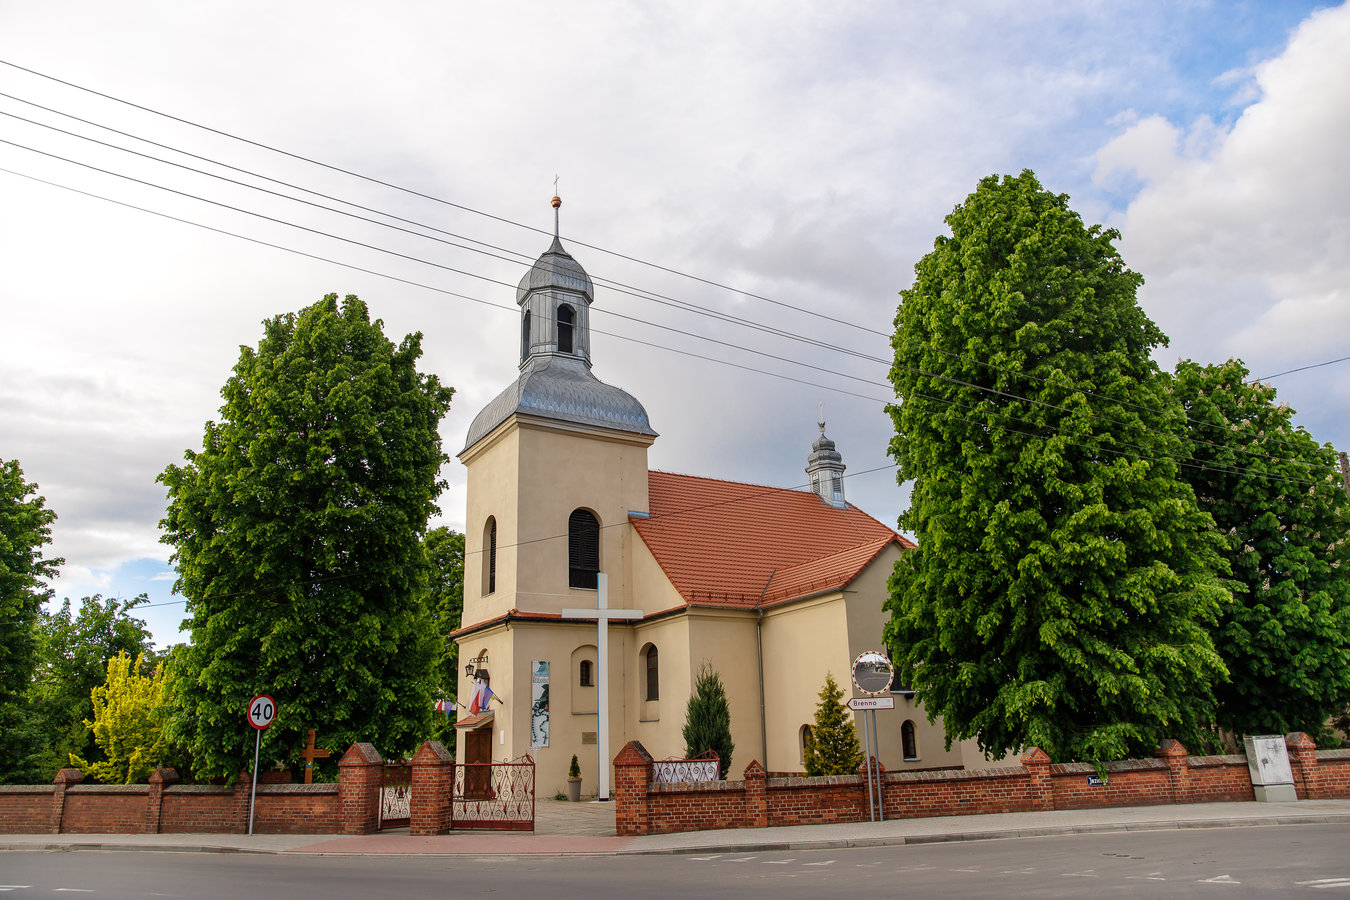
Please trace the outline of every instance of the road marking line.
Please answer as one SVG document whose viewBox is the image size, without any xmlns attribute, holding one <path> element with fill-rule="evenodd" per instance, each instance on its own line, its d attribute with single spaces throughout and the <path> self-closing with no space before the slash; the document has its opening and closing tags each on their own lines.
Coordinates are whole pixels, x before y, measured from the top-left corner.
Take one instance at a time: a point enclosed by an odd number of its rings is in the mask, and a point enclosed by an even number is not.
<svg viewBox="0 0 1350 900">
<path fill-rule="evenodd" d="M 833 865 L 837 860 L 829 860 L 827 861 L 810 863 L 806 863 L 803 865 L 810 866 L 824 866 Z"/>
<path fill-rule="evenodd" d="M 1127 880 L 1132 879 L 1160 881 L 1165 881 L 1166 879 L 1161 872 L 1155 872 L 1147 875 L 1143 875 L 1127 876 Z"/>
<path fill-rule="evenodd" d="M 94 889 L 63 888 L 54 888 L 52 892 L 70 892 L 93 893 Z"/>
<path fill-rule="evenodd" d="M 955 868 L 948 871 L 957 872 L 975 873 L 979 871 L 977 868 Z"/>
<path fill-rule="evenodd" d="M 795 858 L 791 858 L 784 860 L 768 860 L 764 861 L 764 864 L 781 865 L 785 865 L 795 861 Z"/>
<path fill-rule="evenodd" d="M 1239 884 L 1242 882 L 1237 881 L 1226 874 L 1207 879 L 1202 879 L 1197 883 L 1235 884 Z"/>
<path fill-rule="evenodd" d="M 1075 877 L 1096 878 L 1101 876 L 1095 874 L 1095 869 L 1088 869 L 1081 872 L 1061 873 L 1061 877 Z"/>
<path fill-rule="evenodd" d="M 1350 878 L 1343 877 L 1339 878 L 1331 878 L 1297 882 L 1295 883 L 1300 886 L 1306 886 L 1318 889 L 1345 887 L 1350 888 Z"/>
<path fill-rule="evenodd" d="M 702 861 L 707 861 L 714 860 L 720 858 L 721 854 L 716 854 L 716 855 L 696 857 L 690 857 L 691 860 Z"/>
<path fill-rule="evenodd" d="M 1030 874 L 1034 873 L 1035 869 L 1034 867 L 1026 867 L 1016 870 L 1003 870 L 999 873 L 1004 875 L 1011 874 Z"/>
<path fill-rule="evenodd" d="M 737 859 L 731 859 L 725 860 L 728 862 L 739 863 L 748 861 L 752 860 L 756 858 L 755 856 L 749 856 L 741 858 Z"/>
</svg>

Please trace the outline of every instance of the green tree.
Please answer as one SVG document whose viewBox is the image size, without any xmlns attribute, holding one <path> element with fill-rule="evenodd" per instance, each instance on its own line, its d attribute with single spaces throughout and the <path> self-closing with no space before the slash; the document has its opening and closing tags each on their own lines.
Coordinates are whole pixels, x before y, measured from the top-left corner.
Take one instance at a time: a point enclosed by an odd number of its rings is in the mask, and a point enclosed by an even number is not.
<svg viewBox="0 0 1350 900">
<path fill-rule="evenodd" d="M 852 717 L 843 700 L 844 695 L 831 673 L 827 673 L 825 682 L 820 692 L 813 726 L 808 732 L 804 755 L 807 776 L 854 775 L 863 763 L 863 753 Z"/>
<path fill-rule="evenodd" d="M 91 692 L 92 720 L 85 721 L 104 757 L 104 761 L 90 762 L 72 753 L 69 761 L 95 780 L 107 783 L 133 784 L 146 780 L 156 768 L 168 762 L 172 754 L 165 727 L 169 711 L 169 691 L 162 665 L 147 675 L 140 674 L 146 660 L 138 656 L 134 663 L 129 656 L 120 652 L 107 663 L 106 681 Z"/>
<path fill-rule="evenodd" d="M 428 531 L 422 544 L 429 564 L 429 603 L 434 631 L 440 642 L 435 681 L 435 698 L 456 701 L 458 658 L 458 647 L 449 635 L 460 627 L 463 607 L 464 535 L 442 525 Z M 442 742 L 447 748 L 454 749 L 456 736 L 453 714 L 438 716 L 431 737 Z"/>
<path fill-rule="evenodd" d="M 156 663 L 152 637 L 143 620 L 130 614 L 149 600 L 144 593 L 131 600 L 95 596 L 82 598 L 78 613 L 73 615 L 71 601 L 67 598 L 56 612 L 42 614 L 39 624 L 39 663 L 31 690 L 31 705 L 41 724 L 45 746 L 40 758 L 43 783 L 51 780 L 59 768 L 68 765 L 72 754 L 94 761 L 102 760 L 102 754 L 85 722 L 92 719 L 91 692 L 105 681 L 109 661 L 121 653 L 131 659 L 142 658 L 149 671 Z"/>
<path fill-rule="evenodd" d="M 28 705 L 29 686 L 39 659 L 37 626 L 43 602 L 51 595 L 44 581 L 54 578 L 63 560 L 43 558 L 43 547 L 51 542 L 50 528 L 56 513 L 45 508 L 45 499 L 36 493 L 37 485 L 25 481 L 18 461 L 0 461 L 0 782 L 27 782 L 39 777 L 40 724 Z"/>
<path fill-rule="evenodd" d="M 1187 455 L 1183 414 L 1149 353 L 1166 339 L 1135 301 L 1141 277 L 1127 269 L 1113 245 L 1117 232 L 1083 224 L 1064 196 L 1045 191 L 1029 170 L 1016 177 L 988 177 L 946 220 L 952 232 L 916 265 L 916 279 L 897 312 L 892 377 L 899 402 L 890 409 L 897 431 L 891 446 L 901 481 L 915 480 L 901 527 L 917 536 L 918 548 L 903 555 L 893 576 L 886 639 L 894 652 L 900 680 L 913 686 L 931 716 L 942 716 L 948 740 L 972 738 L 990 755 L 1039 745 L 1055 760 L 1103 761 L 1151 752 L 1169 736 L 1195 748 L 1211 741 L 1215 703 L 1211 685 L 1226 676 L 1207 629 L 1229 596 L 1219 580 L 1221 540 L 1179 474 L 1176 459 Z"/>
<path fill-rule="evenodd" d="M 1328 719 L 1350 703 L 1350 505 L 1336 472 L 1335 452 L 1292 423 L 1293 410 L 1275 402 L 1275 388 L 1246 381 L 1249 372 L 1239 360 L 1207 367 L 1186 360 L 1177 364 L 1173 389 L 1192 422 L 1191 463 L 1179 473 L 1191 485 L 1202 508 L 1214 518 L 1231 570 L 1232 601 L 1224 606 L 1214 633 L 1215 645 L 1230 671 L 1231 682 L 1217 686 L 1219 724 L 1240 734 L 1303 731 L 1318 736 Z"/>
<path fill-rule="evenodd" d="M 692 758 L 711 750 L 717 754 L 719 761 L 719 775 L 724 778 L 730 770 L 734 748 L 731 733 L 729 703 L 719 675 L 706 660 L 700 667 L 696 676 L 694 690 L 687 703 L 686 716 L 682 731 L 686 757 Z"/>
<path fill-rule="evenodd" d="M 191 750 L 200 776 L 232 776 L 251 764 L 253 738 L 241 725 L 245 705 L 254 693 L 269 692 L 279 705 L 276 722 L 263 736 L 273 759 L 297 752 L 310 727 L 332 748 L 369 740 L 388 755 L 410 751 L 431 727 L 433 679 L 439 644 L 426 601 L 426 559 L 420 541 L 444 483 L 437 476 L 445 457 L 437 429 L 454 391 L 416 370 L 421 334 L 411 334 L 395 347 L 358 298 L 329 295 L 311 307 L 267 320 L 257 350 L 245 346 L 224 389 L 220 422 L 207 422 L 201 451 L 186 453 L 186 465 L 168 467 L 159 477 L 170 493 L 162 540 L 172 545 L 191 634 L 176 684 L 179 711 L 172 724 L 173 737 Z"/>
</svg>

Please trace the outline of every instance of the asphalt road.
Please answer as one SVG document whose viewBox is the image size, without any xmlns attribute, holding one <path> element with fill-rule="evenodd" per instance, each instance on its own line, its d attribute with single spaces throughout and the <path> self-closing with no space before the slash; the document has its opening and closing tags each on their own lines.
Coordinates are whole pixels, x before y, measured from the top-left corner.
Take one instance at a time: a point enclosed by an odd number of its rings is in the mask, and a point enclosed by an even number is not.
<svg viewBox="0 0 1350 900">
<path fill-rule="evenodd" d="M 0 853 L 0 890 L 6 897 L 211 898 L 283 897 L 287 900 L 344 897 L 478 897 L 486 895 L 563 900 L 604 897 L 679 898 L 771 897 L 775 900 L 862 897 L 1080 898 L 1350 896 L 1350 825 L 1285 825 L 1281 826 L 1132 832 L 817 851 L 546 858 L 355 857 L 123 851 L 13 851 Z"/>
</svg>

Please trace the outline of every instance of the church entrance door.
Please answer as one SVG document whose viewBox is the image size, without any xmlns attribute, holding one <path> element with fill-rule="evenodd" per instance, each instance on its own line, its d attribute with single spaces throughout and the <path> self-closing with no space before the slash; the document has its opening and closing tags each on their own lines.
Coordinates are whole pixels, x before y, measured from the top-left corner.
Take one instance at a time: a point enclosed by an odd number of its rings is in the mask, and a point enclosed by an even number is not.
<svg viewBox="0 0 1350 900">
<path fill-rule="evenodd" d="M 463 793 L 463 798 L 471 800 L 487 800 L 490 795 L 492 778 L 491 765 L 491 744 L 492 728 L 490 722 L 487 726 L 468 731 L 465 735 L 465 770 Z"/>
</svg>

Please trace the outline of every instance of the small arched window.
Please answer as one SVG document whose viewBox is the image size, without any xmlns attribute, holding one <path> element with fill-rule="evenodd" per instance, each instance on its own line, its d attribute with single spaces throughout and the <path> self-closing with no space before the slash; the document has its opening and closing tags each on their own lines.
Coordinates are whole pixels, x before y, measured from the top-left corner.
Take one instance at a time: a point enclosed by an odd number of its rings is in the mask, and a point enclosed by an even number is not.
<svg viewBox="0 0 1350 900">
<path fill-rule="evenodd" d="M 805 765 L 807 749 L 812 735 L 812 726 L 808 724 L 803 724 L 799 730 L 799 745 L 800 761 L 803 766 Z"/>
<path fill-rule="evenodd" d="M 483 594 L 490 594 L 495 592 L 497 524 L 494 517 L 489 517 L 485 525 L 484 533 L 483 566 Z"/>
<path fill-rule="evenodd" d="M 919 759 L 917 748 L 915 726 L 912 720 L 907 720 L 903 723 L 901 731 L 903 756 L 905 760 L 915 760 Z"/>
<path fill-rule="evenodd" d="M 557 344 L 559 352 L 568 353 L 573 353 L 573 336 L 575 321 L 575 313 L 571 306 L 559 305 L 557 312 Z"/>
<path fill-rule="evenodd" d="M 584 509 L 577 509 L 572 512 L 569 518 L 569 587 L 593 590 L 597 588 L 597 576 L 600 569 L 599 558 L 599 523 L 594 514 Z"/>
<path fill-rule="evenodd" d="M 582 660 L 579 665 L 579 686 L 584 687 L 594 687 L 593 668 L 593 663 L 589 660 Z"/>
<path fill-rule="evenodd" d="M 531 322 L 532 312 L 527 309 L 524 313 L 522 325 L 522 348 L 521 352 L 522 360 L 529 356 L 530 352 L 530 342 Z"/>
<path fill-rule="evenodd" d="M 659 676 L 658 653 L 656 645 L 649 645 L 645 653 L 645 700 L 650 701 L 659 700 Z"/>
</svg>

